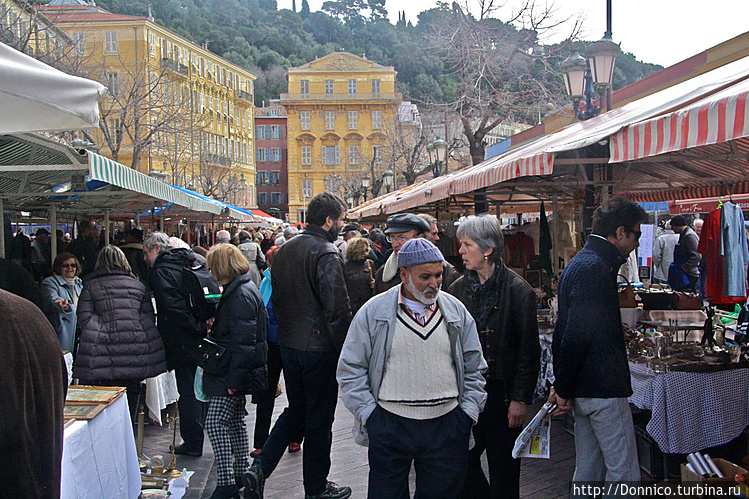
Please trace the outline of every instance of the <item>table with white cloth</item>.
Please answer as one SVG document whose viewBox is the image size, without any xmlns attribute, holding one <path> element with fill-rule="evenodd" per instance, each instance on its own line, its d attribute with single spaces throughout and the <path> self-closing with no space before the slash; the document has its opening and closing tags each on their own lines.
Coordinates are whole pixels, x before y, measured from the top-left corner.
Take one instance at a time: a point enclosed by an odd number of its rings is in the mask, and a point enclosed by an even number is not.
<svg viewBox="0 0 749 499">
<path fill-rule="evenodd" d="M 646 428 L 663 453 L 684 454 L 726 444 L 739 436 L 749 424 L 749 369 L 744 368 L 707 372 L 679 372 L 655 373 L 644 364 L 629 362 L 633 392 L 630 402 L 642 409 L 651 410 L 652 416 Z"/>
<path fill-rule="evenodd" d="M 133 499 L 138 497 L 141 489 L 141 479 L 132 426 L 128 408 L 127 398 L 124 394 L 90 421 L 75 421 L 65 429 L 62 460 L 61 499 L 100 499 L 121 498 Z"/>
<path fill-rule="evenodd" d="M 161 418 L 161 411 L 179 399 L 179 395 L 174 371 L 168 371 L 155 377 L 146 379 L 146 390 L 145 403 L 148 408 L 150 418 L 155 421 L 160 425 L 164 425 Z"/>
</svg>

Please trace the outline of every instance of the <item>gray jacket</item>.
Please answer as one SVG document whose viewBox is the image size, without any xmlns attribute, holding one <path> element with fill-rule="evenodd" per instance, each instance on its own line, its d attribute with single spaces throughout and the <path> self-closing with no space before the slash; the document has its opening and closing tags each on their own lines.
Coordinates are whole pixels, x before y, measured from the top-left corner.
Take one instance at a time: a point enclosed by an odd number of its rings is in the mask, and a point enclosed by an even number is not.
<svg viewBox="0 0 749 499">
<path fill-rule="evenodd" d="M 258 259 L 265 265 L 265 258 L 258 244 L 255 243 L 250 240 L 247 240 L 237 246 L 237 247 L 242 253 L 250 265 L 250 269 L 249 271 L 252 282 L 254 282 L 257 287 L 259 287 L 262 280 L 262 270 L 258 266 Z"/>
<path fill-rule="evenodd" d="M 668 270 L 673 260 L 674 249 L 679 239 L 679 235 L 674 233 L 674 230 L 667 230 L 657 238 L 653 246 L 652 257 L 655 278 L 664 281 L 668 281 Z"/>
<path fill-rule="evenodd" d="M 353 433 L 355 441 L 361 445 L 368 445 L 366 422 L 376 406 L 384 369 L 392 345 L 397 313 L 400 285 L 372 298 L 359 310 L 349 328 L 338 363 L 337 378 L 341 391 L 341 398 L 345 406 L 355 417 Z M 438 296 L 438 305 L 447 324 L 459 392 L 459 405 L 475 423 L 486 402 L 485 380 L 482 374 L 488 368 L 483 356 L 474 320 L 460 300 L 442 291 Z"/>
</svg>

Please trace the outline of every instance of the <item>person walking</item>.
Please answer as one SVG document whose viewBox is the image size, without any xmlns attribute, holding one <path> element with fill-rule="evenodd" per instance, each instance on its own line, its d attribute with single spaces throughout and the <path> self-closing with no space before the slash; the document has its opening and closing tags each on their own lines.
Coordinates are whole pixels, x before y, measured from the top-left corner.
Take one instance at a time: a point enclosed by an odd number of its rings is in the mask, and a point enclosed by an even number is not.
<svg viewBox="0 0 749 499">
<path fill-rule="evenodd" d="M 158 326 L 166 351 L 167 366 L 169 370 L 174 370 L 179 394 L 178 406 L 180 425 L 180 433 L 183 443 L 174 447 L 175 454 L 196 457 L 202 456 L 204 437 L 203 427 L 207 405 L 195 399 L 194 388 L 195 376 L 199 354 L 198 345 L 207 332 L 207 323 L 195 316 L 183 291 L 183 272 L 185 268 L 192 267 L 196 259 L 195 253 L 188 248 L 173 248 L 169 236 L 161 232 L 153 232 L 144 241 L 144 258 L 151 266 L 150 283 L 156 302 Z"/>
<path fill-rule="evenodd" d="M 498 218 L 488 215 L 481 215 L 467 219 L 458 226 L 457 237 L 461 244 L 459 251 L 467 270 L 450 288 L 449 292 L 463 303 L 476 321 L 483 352 L 488 364 L 486 391 L 488 395 L 486 406 L 473 430 L 475 445 L 469 452 L 467 475 L 462 495 L 466 499 L 475 497 L 518 498 L 520 493 L 520 460 L 512 458 L 512 448 L 526 420 L 528 405 L 532 403 L 540 366 L 540 347 L 538 334 L 536 294 L 525 280 L 505 266 L 501 258 L 503 247 L 503 236 Z M 482 470 L 481 456 L 486 451 L 489 467 L 489 481 Z"/>
<path fill-rule="evenodd" d="M 204 394 L 210 397 L 205 423 L 205 428 L 214 452 L 217 471 L 217 485 L 210 499 L 238 498 L 249 468 L 249 443 L 245 423 L 246 394 L 257 395 L 267 390 L 268 381 L 266 340 L 268 319 L 259 291 L 251 278 L 249 264 L 239 249 L 230 244 L 220 244 L 213 247 L 207 255 L 208 266 L 215 279 L 223 288 L 215 319 L 208 338 L 224 349 L 221 360 L 217 366 L 205 364 L 202 387 Z"/>
<path fill-rule="evenodd" d="M 458 299 L 440 290 L 443 271 L 441 252 L 428 239 L 418 238 L 407 241 L 399 250 L 398 263 L 402 284 L 370 299 L 353 319 L 338 364 L 337 376 L 343 403 L 355 418 L 353 433 L 356 443 L 368 446 L 369 477 L 368 498 L 409 499 L 409 473 L 413 464 L 416 471 L 416 498 L 455 498 L 460 496 L 467 467 L 471 427 L 477 422 L 486 400 L 484 373 L 487 366 L 482 354 L 475 322 L 466 308 Z"/>
<path fill-rule="evenodd" d="M 99 252 L 94 271 L 86 276 L 78 304 L 78 320 L 81 330 L 80 342 L 73 366 L 73 376 L 80 380 L 81 384 L 107 386 L 126 386 L 131 418 L 135 419 L 136 411 L 142 392 L 141 381 L 165 372 L 167 367 L 164 345 L 155 324 L 155 318 L 150 296 L 144 285 L 136 279 L 124 254 L 117 246 L 107 245 Z"/>
<path fill-rule="evenodd" d="M 66 251 L 75 255 L 82 267 L 80 276 L 83 277 L 94 270 L 98 253 L 102 246 L 100 240 L 99 230 L 92 220 L 84 220 L 78 223 L 79 234 L 78 238 L 71 242 Z"/>
<path fill-rule="evenodd" d="M 340 487 L 327 480 L 331 462 L 332 428 L 338 395 L 338 387 L 335 377 L 336 363 L 351 320 L 351 315 L 341 256 L 333 243 L 337 237 L 345 215 L 345 204 L 337 197 L 329 193 L 322 193 L 311 199 L 307 209 L 307 227 L 304 232 L 282 245 L 275 253 L 272 274 L 272 303 L 279 327 L 278 339 L 283 363 L 285 383 L 289 404 L 279 418 L 250 470 L 248 484 L 245 490 L 245 498 L 262 498 L 265 479 L 270 476 L 288 446 L 297 435 L 300 428 L 304 425 L 303 479 L 306 499 L 330 498 L 345 499 L 351 495 L 350 487 Z"/>
<path fill-rule="evenodd" d="M 652 252 L 652 259 L 654 271 L 654 283 L 660 284 L 664 284 L 668 282 L 668 274 L 670 265 L 673 261 L 674 251 L 679 239 L 679 235 L 672 230 L 670 221 L 666 223 L 664 232 L 656 239 Z"/>
<path fill-rule="evenodd" d="M 266 259 L 258 244 L 251 240 L 251 237 L 248 231 L 243 230 L 238 233 L 239 244 L 237 247 L 247 260 L 250 267 L 250 275 L 253 282 L 258 287 L 260 286 L 262 279 L 262 273 L 266 265 Z"/>
<path fill-rule="evenodd" d="M 696 292 L 697 286 L 700 276 L 700 270 L 699 266 L 701 259 L 701 255 L 698 251 L 699 242 L 699 238 L 692 228 L 689 227 L 686 218 L 682 215 L 676 215 L 670 220 L 671 226 L 674 232 L 679 235 L 678 243 L 674 249 L 673 256 L 673 260 L 669 270 L 668 278 L 669 284 L 674 290 Z"/>
<path fill-rule="evenodd" d="M 616 273 L 631 252 L 639 245 L 640 225 L 648 219 L 644 208 L 618 195 L 597 208 L 593 215 L 593 227 L 584 247 L 570 262 L 561 275 L 558 287 L 558 317 L 552 342 L 554 381 L 549 400 L 559 405 L 553 415 L 563 414 L 572 408 L 575 420 L 576 467 L 572 482 L 639 482 L 640 474 L 632 416 L 628 401 L 632 393 L 630 375 L 619 307 Z"/>
<path fill-rule="evenodd" d="M 77 324 L 77 308 L 83 285 L 82 280 L 78 277 L 81 272 L 80 264 L 72 253 L 62 252 L 55 258 L 52 269 L 53 275 L 42 281 L 42 293 L 46 301 L 47 308 L 51 311 L 52 322 L 63 350 L 72 352 L 75 356 L 74 349 L 75 345 Z"/>
</svg>

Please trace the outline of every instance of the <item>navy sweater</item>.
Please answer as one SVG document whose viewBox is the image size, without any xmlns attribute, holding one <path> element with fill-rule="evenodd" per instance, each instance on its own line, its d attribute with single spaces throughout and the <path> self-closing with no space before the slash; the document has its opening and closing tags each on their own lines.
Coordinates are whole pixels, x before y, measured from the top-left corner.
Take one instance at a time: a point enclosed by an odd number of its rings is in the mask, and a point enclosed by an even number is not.
<svg viewBox="0 0 749 499">
<path fill-rule="evenodd" d="M 552 346 L 555 379 L 554 387 L 559 396 L 566 399 L 578 397 L 595 398 L 608 398 L 629 397 L 632 393 L 629 370 L 618 302 L 616 275 L 621 265 L 626 261 L 612 243 L 592 234 L 587 240 L 585 247 L 573 258 L 562 274 L 558 289 L 559 311 Z"/>
</svg>

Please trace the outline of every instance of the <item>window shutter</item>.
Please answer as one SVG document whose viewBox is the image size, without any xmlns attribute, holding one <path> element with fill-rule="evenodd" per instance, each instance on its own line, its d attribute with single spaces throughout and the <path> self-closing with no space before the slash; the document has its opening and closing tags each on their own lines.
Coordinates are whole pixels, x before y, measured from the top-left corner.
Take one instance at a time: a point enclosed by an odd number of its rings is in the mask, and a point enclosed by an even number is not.
<svg viewBox="0 0 749 499">
<path fill-rule="evenodd" d="M 340 164 L 340 146 L 335 146 L 335 160 L 334 164 Z"/>
<path fill-rule="evenodd" d="M 327 150 L 326 146 L 322 146 L 321 149 L 321 164 L 326 165 L 328 164 L 327 159 Z"/>
</svg>

